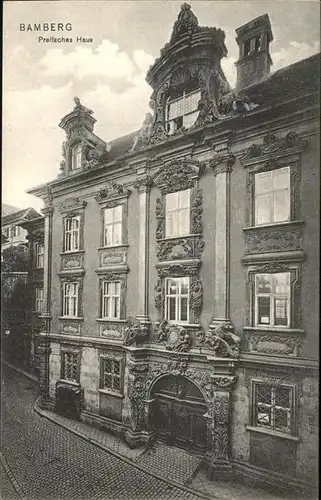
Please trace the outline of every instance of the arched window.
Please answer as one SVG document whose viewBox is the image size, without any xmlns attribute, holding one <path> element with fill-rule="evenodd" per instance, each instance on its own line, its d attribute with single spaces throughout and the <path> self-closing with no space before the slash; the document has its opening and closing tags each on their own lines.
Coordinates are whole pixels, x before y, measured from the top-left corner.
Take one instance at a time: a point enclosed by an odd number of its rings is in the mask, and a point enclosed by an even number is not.
<svg viewBox="0 0 321 500">
<path fill-rule="evenodd" d="M 171 135 L 181 128 L 183 127 L 187 129 L 195 123 L 198 115 L 198 103 L 201 97 L 201 92 L 197 82 L 191 80 L 189 84 L 172 92 L 171 93 L 167 100 L 166 111 L 166 132 Z"/>
<path fill-rule="evenodd" d="M 78 143 L 72 147 L 71 150 L 71 156 L 70 169 L 71 171 L 76 170 L 81 168 L 81 162 L 82 150 L 81 145 L 82 144 Z"/>
</svg>

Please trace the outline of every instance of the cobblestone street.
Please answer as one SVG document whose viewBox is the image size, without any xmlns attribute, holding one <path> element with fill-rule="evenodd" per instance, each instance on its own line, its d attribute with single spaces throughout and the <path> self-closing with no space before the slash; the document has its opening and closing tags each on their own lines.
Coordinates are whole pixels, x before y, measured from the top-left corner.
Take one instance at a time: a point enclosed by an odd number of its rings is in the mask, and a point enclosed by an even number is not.
<svg viewBox="0 0 321 500">
<path fill-rule="evenodd" d="M 4 500 L 22 497 L 32 500 L 59 499 L 133 499 L 137 498 L 160 499 L 195 499 L 199 497 L 154 477 L 83 440 L 64 429 L 35 414 L 33 407 L 37 393 L 37 384 L 4 366 L 2 386 L 2 454 L 20 488 L 19 496 L 8 480 L 8 476 L 1 466 L 2 497 Z"/>
<path fill-rule="evenodd" d="M 281 497 L 249 487 L 238 484 L 208 481 L 204 471 L 199 468 L 199 461 L 196 457 L 176 448 L 157 443 L 145 454 L 143 449 L 131 450 L 119 439 L 99 430 L 77 421 L 44 411 L 41 413 L 48 418 L 40 417 L 34 410 L 34 405 L 37 395 L 37 383 L 16 372 L 4 365 L 2 376 L 2 414 L 1 499 L 7 500 L 23 498 L 29 500 L 111 499 L 190 499 L 205 498 L 227 500 L 277 500 Z M 91 442 L 95 442 L 106 449 L 99 448 Z"/>
</svg>

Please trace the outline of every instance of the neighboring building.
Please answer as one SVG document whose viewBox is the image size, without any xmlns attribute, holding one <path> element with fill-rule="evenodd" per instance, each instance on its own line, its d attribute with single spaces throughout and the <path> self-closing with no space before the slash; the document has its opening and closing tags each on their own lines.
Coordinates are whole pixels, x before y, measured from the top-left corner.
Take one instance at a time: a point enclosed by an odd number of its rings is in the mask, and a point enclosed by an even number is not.
<svg viewBox="0 0 321 500">
<path fill-rule="evenodd" d="M 11 205 L 2 203 L 1 217 L 6 215 L 11 214 L 20 210 L 20 209 Z"/>
<path fill-rule="evenodd" d="M 269 46 L 273 35 L 267 14 L 237 29 L 240 56 L 237 65 L 237 91 L 231 90 L 219 62 L 227 53 L 224 31 L 214 28 L 200 27 L 188 4 L 183 4 L 170 40 L 146 75 L 151 86 L 153 115 L 147 113 L 141 131 L 107 143 L 94 134 L 94 114 L 75 98 L 75 107 L 59 124 L 66 134 L 59 178 L 28 191 L 44 200 L 45 229 L 44 310 L 45 329 L 38 335 L 41 352 L 40 382 L 43 405 L 124 435 L 130 446 L 149 442 L 155 435 L 202 453 L 212 478 L 236 477 L 271 486 L 309 492 L 315 488 L 317 469 L 318 271 L 319 141 L 319 56 L 314 56 L 271 74 Z"/>
<path fill-rule="evenodd" d="M 2 330 L 5 347 L 5 355 L 13 362 L 33 371 L 37 371 L 37 335 L 40 330 L 42 323 L 38 316 L 43 312 L 41 306 L 43 298 L 43 283 L 44 249 L 43 243 L 44 227 L 44 217 L 31 208 L 27 208 L 2 216 L 2 228 L 3 234 L 8 235 L 2 245 Z M 2 206 L 3 213 L 7 206 Z"/>
<path fill-rule="evenodd" d="M 39 215 L 33 208 L 21 209 L 17 209 L 17 211 L 12 212 L 11 209 L 15 208 L 8 205 L 2 205 L 2 213 L 1 222 L 2 230 L 1 253 L 2 253 L 4 249 L 8 248 L 13 245 L 15 246 L 27 243 L 26 236 L 27 235 L 26 230 L 21 227 L 20 222 L 31 219 Z"/>
</svg>

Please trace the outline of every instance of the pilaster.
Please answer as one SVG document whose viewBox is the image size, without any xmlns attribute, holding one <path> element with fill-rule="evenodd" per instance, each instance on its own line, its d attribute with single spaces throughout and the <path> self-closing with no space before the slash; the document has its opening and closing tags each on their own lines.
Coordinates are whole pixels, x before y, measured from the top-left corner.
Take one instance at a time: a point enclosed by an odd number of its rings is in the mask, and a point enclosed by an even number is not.
<svg viewBox="0 0 321 500">
<path fill-rule="evenodd" d="M 148 326 L 150 323 L 148 305 L 148 286 L 149 264 L 149 228 L 150 198 L 151 179 L 147 173 L 145 167 L 137 168 L 137 180 L 134 185 L 138 192 L 139 204 L 139 238 L 138 242 L 139 246 L 138 271 L 137 296 L 137 313 L 136 317 L 145 328 L 147 334 L 148 330 Z"/>
<path fill-rule="evenodd" d="M 216 154 L 210 163 L 212 169 L 215 177 L 215 263 L 214 274 L 215 278 L 214 295 L 214 313 L 212 323 L 209 327 L 214 329 L 221 324 L 230 325 L 229 277 L 230 271 L 229 267 L 230 253 L 230 176 L 235 159 L 232 154 Z"/>
</svg>

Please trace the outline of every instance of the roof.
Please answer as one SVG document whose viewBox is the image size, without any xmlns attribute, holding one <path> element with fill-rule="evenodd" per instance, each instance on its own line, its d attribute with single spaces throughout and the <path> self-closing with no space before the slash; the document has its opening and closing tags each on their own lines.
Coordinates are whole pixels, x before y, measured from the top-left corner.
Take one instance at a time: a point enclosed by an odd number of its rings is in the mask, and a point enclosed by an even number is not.
<svg viewBox="0 0 321 500">
<path fill-rule="evenodd" d="M 124 136 L 122 136 L 111 141 L 109 143 L 111 146 L 110 151 L 104 154 L 100 160 L 103 164 L 105 160 L 109 162 L 112 161 L 128 152 L 132 148 L 135 137 L 139 134 L 140 130 L 135 131 L 130 133 Z"/>
<path fill-rule="evenodd" d="M 29 208 L 16 211 L 16 212 L 3 216 L 2 217 L 1 222 L 2 226 L 5 226 L 10 224 L 14 224 L 19 225 L 19 222 L 22 222 L 26 220 L 30 220 L 41 216 L 36 210 L 30 207 Z"/>
<path fill-rule="evenodd" d="M 1 214 L 3 216 L 10 214 L 11 214 L 20 210 L 20 209 L 14 206 L 8 204 L 2 203 L 2 207 Z"/>
</svg>

